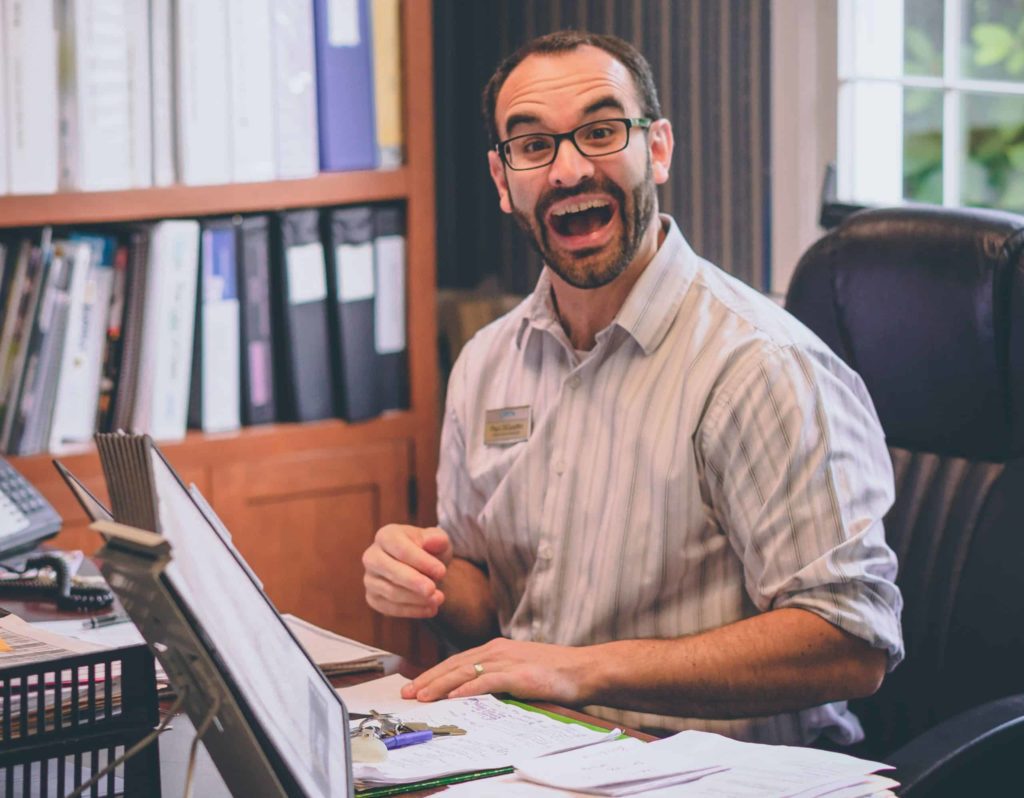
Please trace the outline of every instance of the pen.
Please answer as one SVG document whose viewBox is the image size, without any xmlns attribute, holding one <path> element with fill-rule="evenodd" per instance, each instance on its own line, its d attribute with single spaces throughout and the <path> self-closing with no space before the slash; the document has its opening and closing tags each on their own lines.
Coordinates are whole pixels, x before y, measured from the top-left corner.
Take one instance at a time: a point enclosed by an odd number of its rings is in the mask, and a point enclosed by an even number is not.
<svg viewBox="0 0 1024 798">
<path fill-rule="evenodd" d="M 123 614 L 113 613 L 107 615 L 97 616 L 83 622 L 83 628 L 89 629 L 92 628 L 105 627 L 111 625 L 130 622 L 130 618 Z"/>
<path fill-rule="evenodd" d="M 401 733 L 390 737 L 385 737 L 381 738 L 386 748 L 390 750 L 427 742 L 431 740 L 433 736 L 433 732 L 429 730 L 417 731 Z"/>
</svg>

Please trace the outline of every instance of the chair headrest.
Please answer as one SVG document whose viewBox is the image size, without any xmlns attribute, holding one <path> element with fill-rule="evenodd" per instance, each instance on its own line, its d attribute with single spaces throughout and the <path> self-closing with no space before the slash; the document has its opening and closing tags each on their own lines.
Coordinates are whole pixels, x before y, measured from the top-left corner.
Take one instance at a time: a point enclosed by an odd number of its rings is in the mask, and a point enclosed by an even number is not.
<svg viewBox="0 0 1024 798">
<path fill-rule="evenodd" d="M 869 209 L 851 216 L 806 251 L 796 268 L 785 304 L 862 376 L 874 401 L 890 446 L 1000 462 L 1024 453 L 1024 217 L 998 211 L 920 207 Z"/>
</svg>

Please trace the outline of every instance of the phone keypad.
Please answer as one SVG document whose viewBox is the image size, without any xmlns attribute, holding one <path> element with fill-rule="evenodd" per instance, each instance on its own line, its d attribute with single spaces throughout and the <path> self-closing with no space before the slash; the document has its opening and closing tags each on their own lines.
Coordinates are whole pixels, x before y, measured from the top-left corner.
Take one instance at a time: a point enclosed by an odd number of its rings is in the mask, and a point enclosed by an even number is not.
<svg viewBox="0 0 1024 798">
<path fill-rule="evenodd" d="M 40 494 L 12 466 L 0 460 L 0 502 L 6 497 L 9 503 L 26 515 L 42 509 L 46 506 Z"/>
</svg>

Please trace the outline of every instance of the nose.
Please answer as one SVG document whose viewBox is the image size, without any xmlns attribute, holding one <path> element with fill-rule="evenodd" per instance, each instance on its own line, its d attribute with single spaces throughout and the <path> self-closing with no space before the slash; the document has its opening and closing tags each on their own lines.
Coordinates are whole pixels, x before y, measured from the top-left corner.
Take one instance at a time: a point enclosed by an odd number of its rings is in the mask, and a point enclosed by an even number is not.
<svg viewBox="0 0 1024 798">
<path fill-rule="evenodd" d="M 572 187 L 594 174 L 593 162 L 579 151 L 573 142 L 568 139 L 562 139 L 559 144 L 554 161 L 549 165 L 548 179 L 550 184 L 557 187 Z"/>
</svg>

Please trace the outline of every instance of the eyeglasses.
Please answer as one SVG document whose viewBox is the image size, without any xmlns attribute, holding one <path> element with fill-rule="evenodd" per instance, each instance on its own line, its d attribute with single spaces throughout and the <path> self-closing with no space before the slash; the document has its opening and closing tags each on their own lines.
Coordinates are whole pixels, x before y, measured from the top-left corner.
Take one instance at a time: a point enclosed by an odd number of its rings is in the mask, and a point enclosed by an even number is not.
<svg viewBox="0 0 1024 798">
<path fill-rule="evenodd" d="M 543 133 L 533 133 L 511 137 L 496 144 L 496 150 L 508 168 L 520 171 L 540 168 L 551 164 L 556 158 L 560 143 L 564 140 L 570 140 L 582 156 L 593 158 L 613 154 L 623 150 L 628 146 L 630 129 L 634 127 L 645 129 L 651 126 L 653 120 L 646 118 L 612 118 L 586 123 L 568 132 L 555 134 Z"/>
</svg>

